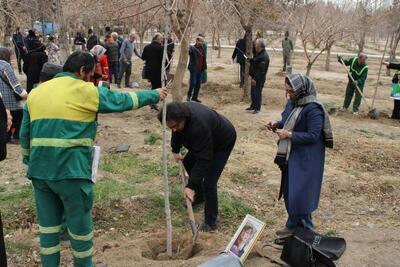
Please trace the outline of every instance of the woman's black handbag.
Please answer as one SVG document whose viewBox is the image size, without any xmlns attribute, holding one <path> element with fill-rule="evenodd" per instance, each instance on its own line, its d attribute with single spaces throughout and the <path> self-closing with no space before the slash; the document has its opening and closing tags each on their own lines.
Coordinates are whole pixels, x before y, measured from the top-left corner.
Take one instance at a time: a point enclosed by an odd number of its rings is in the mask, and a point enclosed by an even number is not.
<svg viewBox="0 0 400 267">
<path fill-rule="evenodd" d="M 281 259 L 293 267 L 335 267 L 334 260 L 340 259 L 346 248 L 346 243 L 344 238 L 323 236 L 310 230 L 298 227 L 292 236 L 286 238 L 282 252 Z"/>
</svg>

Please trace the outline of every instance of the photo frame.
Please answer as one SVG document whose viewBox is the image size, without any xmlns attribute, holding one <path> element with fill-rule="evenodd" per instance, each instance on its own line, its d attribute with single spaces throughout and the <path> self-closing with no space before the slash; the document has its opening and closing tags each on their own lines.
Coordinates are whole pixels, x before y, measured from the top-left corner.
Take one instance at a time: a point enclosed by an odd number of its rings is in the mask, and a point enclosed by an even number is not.
<svg viewBox="0 0 400 267">
<path fill-rule="evenodd" d="M 266 225 L 265 223 L 252 216 L 248 214 L 244 219 L 233 237 L 225 250 L 226 253 L 230 253 L 238 257 L 243 264 L 244 262 L 256 243 L 264 229 Z"/>
</svg>

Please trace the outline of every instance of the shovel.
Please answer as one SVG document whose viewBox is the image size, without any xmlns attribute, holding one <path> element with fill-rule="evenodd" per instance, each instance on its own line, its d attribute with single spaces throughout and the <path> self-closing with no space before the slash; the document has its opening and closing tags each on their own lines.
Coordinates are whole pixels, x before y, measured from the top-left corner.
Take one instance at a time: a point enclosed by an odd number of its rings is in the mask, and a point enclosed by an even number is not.
<svg viewBox="0 0 400 267">
<path fill-rule="evenodd" d="M 186 203 L 189 220 L 192 233 L 193 237 L 193 246 L 196 242 L 196 241 L 198 234 L 198 228 L 196 225 L 193 211 L 192 204 L 190 200 L 184 196 Z M 183 191 L 184 191 L 188 182 L 188 177 L 184 166 L 182 162 L 180 161 L 179 163 L 181 176 L 182 186 Z"/>
<path fill-rule="evenodd" d="M 349 70 L 345 65 L 342 58 L 340 58 L 342 65 L 348 74 L 348 75 L 355 86 L 359 94 L 361 95 L 362 99 L 367 106 L 368 110 L 368 116 L 372 119 L 376 119 L 379 117 L 379 113 L 376 109 L 369 105 L 363 93 L 359 87 L 358 86 L 356 82 L 351 75 L 350 71 Z"/>
</svg>

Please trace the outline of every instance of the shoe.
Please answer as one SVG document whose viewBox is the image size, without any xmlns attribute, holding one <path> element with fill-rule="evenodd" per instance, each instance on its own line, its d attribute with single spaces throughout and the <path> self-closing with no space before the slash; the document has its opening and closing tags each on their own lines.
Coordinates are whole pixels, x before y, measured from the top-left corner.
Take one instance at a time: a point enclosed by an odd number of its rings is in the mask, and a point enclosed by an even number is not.
<svg viewBox="0 0 400 267">
<path fill-rule="evenodd" d="M 202 103 L 203 102 L 198 99 L 193 99 L 190 101 L 193 101 L 198 103 Z"/>
<path fill-rule="evenodd" d="M 154 105 L 149 106 L 151 107 L 151 109 L 158 111 L 159 111 L 159 110 L 158 106 L 154 104 Z"/>
<path fill-rule="evenodd" d="M 186 99 L 187 102 L 190 102 L 191 101 L 191 97 L 188 96 Z"/>
<path fill-rule="evenodd" d="M 285 236 L 289 236 L 294 234 L 294 230 L 289 228 L 285 226 L 285 227 L 276 231 L 276 235 L 281 237 Z"/>
<path fill-rule="evenodd" d="M 260 110 L 255 110 L 251 113 L 253 114 L 257 114 L 260 113 Z"/>
<path fill-rule="evenodd" d="M 199 231 L 204 232 L 215 232 L 217 229 L 217 225 L 215 224 L 211 226 L 205 223 L 204 223 L 200 226 Z"/>
<path fill-rule="evenodd" d="M 359 114 L 359 112 L 353 112 L 353 115 L 358 116 Z"/>
<path fill-rule="evenodd" d="M 117 84 L 117 88 L 121 89 L 121 85 L 119 84 Z"/>
<path fill-rule="evenodd" d="M 130 85 L 126 86 L 126 88 L 133 89 L 134 87 Z"/>
<path fill-rule="evenodd" d="M 249 108 L 244 109 L 247 111 L 254 111 L 254 108 L 253 107 L 249 107 Z"/>
<path fill-rule="evenodd" d="M 347 108 L 343 107 L 341 107 L 339 111 L 343 112 L 347 112 L 349 110 Z"/>
</svg>

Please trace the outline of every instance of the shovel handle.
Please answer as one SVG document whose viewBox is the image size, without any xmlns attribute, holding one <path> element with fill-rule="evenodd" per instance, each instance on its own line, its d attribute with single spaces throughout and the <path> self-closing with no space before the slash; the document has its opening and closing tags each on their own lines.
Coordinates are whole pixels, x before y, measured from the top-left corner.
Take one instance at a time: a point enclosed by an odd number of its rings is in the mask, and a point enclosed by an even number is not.
<svg viewBox="0 0 400 267">
<path fill-rule="evenodd" d="M 191 201 L 185 196 L 184 196 L 186 203 L 188 215 L 192 232 L 193 236 L 195 236 L 196 235 L 198 230 L 196 225 L 195 220 L 194 214 Z M 180 161 L 179 163 L 180 167 L 181 177 L 183 192 L 185 189 L 187 184 L 188 178 L 186 174 L 186 171 L 184 167 L 182 162 Z"/>
</svg>

